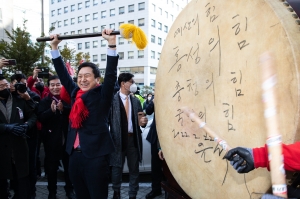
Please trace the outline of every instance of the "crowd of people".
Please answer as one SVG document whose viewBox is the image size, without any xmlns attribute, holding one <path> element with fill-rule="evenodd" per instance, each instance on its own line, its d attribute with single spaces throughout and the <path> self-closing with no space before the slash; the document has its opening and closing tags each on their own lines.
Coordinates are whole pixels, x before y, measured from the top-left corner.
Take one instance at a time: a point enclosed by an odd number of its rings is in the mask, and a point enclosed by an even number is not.
<svg viewBox="0 0 300 199">
<path fill-rule="evenodd" d="M 130 199 L 135 199 L 139 188 L 139 163 L 142 159 L 142 133 L 140 127 L 145 127 L 148 122 L 145 112 L 149 113 L 147 107 L 154 103 L 153 95 L 149 93 L 146 100 L 140 95 L 139 90 L 133 79 L 134 75 L 127 73 L 122 73 L 117 77 L 118 55 L 116 51 L 116 35 L 109 35 L 113 30 L 105 29 L 102 33 L 104 39 L 108 42 L 106 71 L 103 84 L 100 86 L 100 72 L 97 66 L 90 62 L 85 62 L 79 65 L 77 72 L 77 81 L 75 82 L 69 74 L 61 57 L 58 48 L 59 41 L 56 35 L 52 35 L 51 48 L 52 59 L 57 76 L 51 73 L 48 79 L 39 78 L 40 69 L 34 68 L 32 76 L 27 77 L 18 71 L 8 79 L 2 72 L 3 68 L 9 65 L 8 60 L 3 57 L 0 61 L 0 156 L 2 160 L 0 166 L 0 198 L 7 199 L 11 197 L 9 189 L 13 189 L 13 199 L 36 199 L 36 188 L 37 176 L 41 174 L 40 149 L 42 143 L 45 151 L 44 168 L 48 183 L 48 199 L 55 199 L 57 192 L 57 171 L 61 161 L 63 165 L 66 197 L 70 199 L 103 199 L 108 197 L 108 186 L 110 178 L 115 199 L 121 198 L 120 191 L 124 161 L 127 157 L 130 179 L 128 195 Z M 161 194 L 160 181 L 145 198 L 152 198 Z"/>
</svg>

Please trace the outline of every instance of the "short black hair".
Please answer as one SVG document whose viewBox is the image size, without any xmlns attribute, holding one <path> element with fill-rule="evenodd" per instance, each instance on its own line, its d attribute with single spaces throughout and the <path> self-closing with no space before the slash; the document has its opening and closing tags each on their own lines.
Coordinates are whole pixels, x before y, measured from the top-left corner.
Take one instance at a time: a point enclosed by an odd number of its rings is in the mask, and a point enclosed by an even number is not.
<svg viewBox="0 0 300 199">
<path fill-rule="evenodd" d="M 48 86 L 50 86 L 50 81 L 57 79 L 59 79 L 59 77 L 55 75 L 54 76 L 50 76 L 48 80 L 47 81 Z"/>
<path fill-rule="evenodd" d="M 81 64 L 78 66 L 77 77 L 78 75 L 80 70 L 85 67 L 88 67 L 92 68 L 93 72 L 95 78 L 101 77 L 99 68 L 93 63 L 89 62 L 85 62 Z"/>
<path fill-rule="evenodd" d="M 22 79 L 26 79 L 27 81 L 27 79 L 26 75 L 22 74 L 13 74 L 10 78 L 11 82 L 13 82 L 15 80 L 20 81 Z"/>
<path fill-rule="evenodd" d="M 5 80 L 7 79 L 1 74 L 0 75 L 0 81 Z"/>
<path fill-rule="evenodd" d="M 133 74 L 129 73 L 121 73 L 118 77 L 118 82 L 119 86 L 121 86 L 121 82 L 126 82 L 133 78 L 135 76 Z"/>
</svg>

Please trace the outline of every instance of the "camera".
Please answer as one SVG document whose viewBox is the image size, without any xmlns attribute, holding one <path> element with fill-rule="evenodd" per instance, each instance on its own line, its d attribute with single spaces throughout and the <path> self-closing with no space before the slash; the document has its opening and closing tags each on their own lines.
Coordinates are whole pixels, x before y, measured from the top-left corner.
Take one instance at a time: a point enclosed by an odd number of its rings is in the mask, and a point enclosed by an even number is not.
<svg viewBox="0 0 300 199">
<path fill-rule="evenodd" d="M 41 72 L 38 73 L 38 78 L 49 78 L 49 68 L 47 67 L 43 67 L 41 68 L 37 68 L 40 69 Z"/>
<path fill-rule="evenodd" d="M 5 64 L 10 66 L 13 65 L 17 65 L 16 59 L 8 59 L 8 64 Z"/>
<path fill-rule="evenodd" d="M 23 77 L 23 75 L 21 71 L 16 71 L 15 76 L 15 77 L 17 81 L 14 86 L 16 91 L 19 91 L 21 93 L 25 93 L 27 90 L 27 88 L 25 84 L 20 82 Z"/>
</svg>

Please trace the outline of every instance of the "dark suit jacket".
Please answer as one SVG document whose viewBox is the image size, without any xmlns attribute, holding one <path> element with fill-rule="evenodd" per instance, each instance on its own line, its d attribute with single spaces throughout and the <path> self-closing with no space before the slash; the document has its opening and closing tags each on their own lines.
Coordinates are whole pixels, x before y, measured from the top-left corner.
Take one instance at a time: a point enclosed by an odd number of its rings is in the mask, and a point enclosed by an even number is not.
<svg viewBox="0 0 300 199">
<path fill-rule="evenodd" d="M 0 113 L 0 161 L 1 159 L 0 168 L 0 179 L 13 179 L 13 173 L 11 165 L 11 158 L 14 158 L 18 177 L 20 178 L 28 175 L 28 148 L 26 138 L 16 136 L 10 133 L 4 132 L 5 126 L 8 123 L 1 110 Z M 12 106 L 12 111 L 10 121 L 11 125 L 13 123 L 25 124 L 23 123 L 27 122 L 30 130 L 35 124 L 36 120 L 36 115 L 34 114 L 34 110 L 29 107 L 25 100 L 11 95 L 13 99 Z M 24 117 L 23 119 L 20 118 L 19 111 L 18 107 L 22 110 Z"/>
<path fill-rule="evenodd" d="M 53 100 L 48 96 L 41 100 L 39 105 L 38 112 L 38 118 L 42 125 L 42 131 L 44 139 L 44 144 L 45 150 L 47 157 L 47 159 L 53 161 L 62 159 L 63 154 L 64 150 L 63 143 L 63 138 L 66 139 L 68 130 L 69 119 L 70 107 L 66 102 L 62 101 L 64 107 L 62 113 L 57 109 L 55 113 L 51 109 L 51 104 Z"/>
<path fill-rule="evenodd" d="M 155 115 L 154 115 L 152 123 L 150 129 L 146 138 L 146 140 L 147 140 L 152 144 L 157 144 L 158 137 L 156 127 Z M 154 104 L 152 100 L 148 105 L 146 109 L 146 113 L 147 115 L 151 115 L 154 111 Z"/>
<path fill-rule="evenodd" d="M 66 150 L 69 155 L 70 153 L 71 155 L 77 131 L 79 135 L 80 144 L 82 151 L 83 155 L 88 158 L 93 158 L 109 154 L 113 152 L 114 148 L 111 136 L 109 132 L 108 123 L 108 117 L 113 97 L 114 87 L 117 78 L 117 74 L 118 56 L 107 56 L 107 63 L 105 76 L 103 85 L 97 87 L 89 91 L 82 95 L 82 99 L 89 112 L 88 118 L 82 122 L 82 127 L 78 129 L 74 129 L 69 126 L 69 129 L 67 141 Z M 57 57 L 59 58 L 53 59 L 54 66 L 57 73 L 63 85 L 71 97 L 72 106 L 75 101 L 76 95 L 79 89 L 79 88 L 73 81 L 73 80 L 68 73 L 61 57 Z"/>
</svg>

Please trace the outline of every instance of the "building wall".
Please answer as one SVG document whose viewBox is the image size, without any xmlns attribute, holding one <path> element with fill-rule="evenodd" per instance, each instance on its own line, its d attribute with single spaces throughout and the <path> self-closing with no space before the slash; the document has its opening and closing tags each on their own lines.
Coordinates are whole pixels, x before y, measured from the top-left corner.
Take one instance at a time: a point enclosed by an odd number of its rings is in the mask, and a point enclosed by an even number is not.
<svg viewBox="0 0 300 199">
<path fill-rule="evenodd" d="M 103 28 L 113 28 L 118 30 L 121 23 L 133 23 L 144 31 L 148 38 L 149 45 L 144 49 L 143 54 L 139 54 L 138 49 L 131 43 L 126 40 L 124 42 L 118 35 L 117 40 L 117 50 L 119 55 L 123 55 L 119 61 L 119 72 L 132 72 L 135 76 L 135 81 L 141 85 L 154 85 L 159 58 L 161 50 L 168 32 L 177 16 L 188 2 L 188 0 L 125 0 L 50 0 L 49 4 L 49 24 L 55 27 L 54 33 L 65 35 L 71 34 L 90 33 L 99 31 Z M 99 65 L 100 70 L 104 73 L 106 61 L 107 41 L 102 41 L 101 37 L 95 37 L 93 38 L 88 38 L 72 40 L 75 44 L 77 52 L 89 52 L 91 57 L 91 61 Z M 160 31 L 158 22 L 163 25 Z M 119 11 L 124 6 L 124 13 Z M 63 41 L 60 46 L 63 46 L 66 41 Z M 95 42 L 99 44 L 96 46 L 92 45 Z M 162 40 L 158 45 L 158 38 Z M 144 24 L 141 23 L 141 19 L 144 19 Z M 70 24 L 73 19 L 75 24 Z M 79 20 L 81 16 L 81 23 Z M 167 30 L 164 29 L 166 25 Z M 81 45 L 81 49 L 78 47 Z"/>
<path fill-rule="evenodd" d="M 7 40 L 7 36 L 5 33 L 5 29 L 11 32 L 11 30 L 13 27 L 13 1 L 4 0 L 0 0 L 0 40 L 2 39 Z"/>
</svg>

